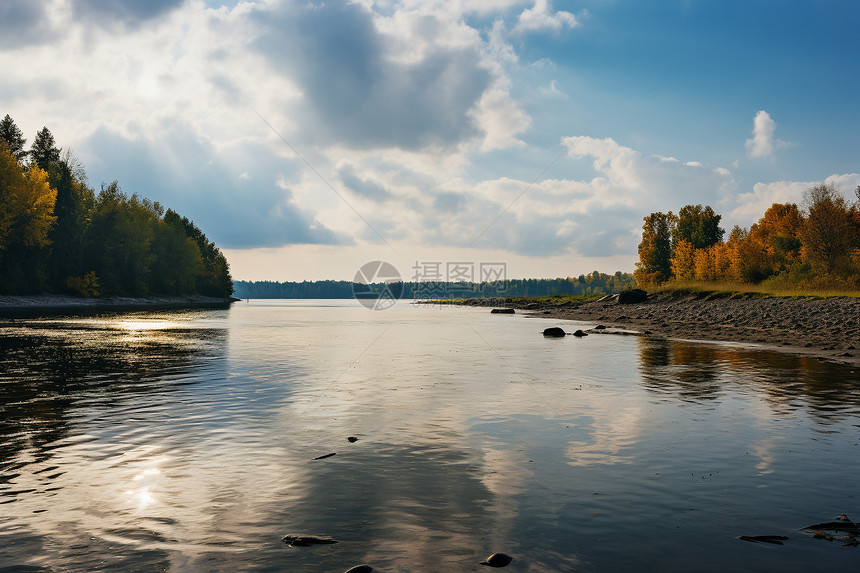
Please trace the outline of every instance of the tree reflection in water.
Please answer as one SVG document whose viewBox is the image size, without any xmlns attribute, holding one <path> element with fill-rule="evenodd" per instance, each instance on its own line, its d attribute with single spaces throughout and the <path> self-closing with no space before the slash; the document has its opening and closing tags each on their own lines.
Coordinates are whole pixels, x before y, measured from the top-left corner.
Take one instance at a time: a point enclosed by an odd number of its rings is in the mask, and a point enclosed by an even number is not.
<svg viewBox="0 0 860 573">
<path fill-rule="evenodd" d="M 860 378 L 852 366 L 827 362 L 814 357 L 771 351 L 748 349 L 716 343 L 694 343 L 654 338 L 640 337 L 639 341 L 641 384 L 651 392 L 675 396 L 684 401 L 712 401 L 728 391 L 756 394 L 769 404 L 774 414 L 787 414 L 806 408 L 823 423 L 843 420 L 849 416 L 856 415 L 860 409 L 860 387 L 857 383 Z"/>
</svg>

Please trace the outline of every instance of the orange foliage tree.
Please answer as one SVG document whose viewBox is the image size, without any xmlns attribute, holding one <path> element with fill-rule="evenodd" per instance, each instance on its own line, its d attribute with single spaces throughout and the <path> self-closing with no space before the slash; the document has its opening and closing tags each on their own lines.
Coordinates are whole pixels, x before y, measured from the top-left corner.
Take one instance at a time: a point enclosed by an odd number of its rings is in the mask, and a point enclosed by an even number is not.
<svg viewBox="0 0 860 573">
<path fill-rule="evenodd" d="M 753 283 L 769 279 L 780 285 L 824 286 L 840 288 L 860 286 L 860 186 L 856 191 L 858 201 L 850 205 L 836 185 L 822 184 L 808 189 L 804 197 L 804 211 L 791 203 L 774 203 L 749 230 L 735 226 L 726 242 L 722 241 L 723 231 L 719 226 L 721 218 L 709 207 L 687 205 L 680 210 L 678 217 L 655 212 L 645 219 L 642 243 L 639 247 L 640 258 L 635 275 L 640 284 L 646 285 L 671 279 L 709 281 L 724 280 Z M 658 253 L 671 252 L 668 271 L 659 269 L 655 262 L 659 260 Z M 663 236 L 668 232 L 672 234 L 671 241 Z"/>
<path fill-rule="evenodd" d="M 860 247 L 860 232 L 852 212 L 840 191 L 834 185 L 824 184 L 813 187 L 806 192 L 804 199 L 808 214 L 800 233 L 805 258 L 825 272 L 844 272 L 849 270 L 851 255 L 854 249 Z"/>
<path fill-rule="evenodd" d="M 776 274 L 787 270 L 800 259 L 801 248 L 802 244 L 800 235 L 804 225 L 804 218 L 796 204 L 781 204 L 775 203 L 767 210 L 762 218 L 750 228 L 750 240 L 754 241 L 760 249 L 767 253 L 767 264 L 770 268 L 765 270 L 772 274 Z"/>
</svg>

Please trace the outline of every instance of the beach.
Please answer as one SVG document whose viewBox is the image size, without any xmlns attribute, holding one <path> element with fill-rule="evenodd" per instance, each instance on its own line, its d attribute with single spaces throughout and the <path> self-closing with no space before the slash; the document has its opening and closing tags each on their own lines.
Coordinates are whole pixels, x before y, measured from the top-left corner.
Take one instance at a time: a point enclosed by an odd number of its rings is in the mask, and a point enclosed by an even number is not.
<svg viewBox="0 0 860 573">
<path fill-rule="evenodd" d="M 586 321 L 617 329 L 633 331 L 637 334 L 685 340 L 709 340 L 756 344 L 795 353 L 814 355 L 832 361 L 860 365 L 860 299 L 847 297 L 822 298 L 818 299 L 769 297 L 751 298 L 709 298 L 706 293 L 681 294 L 677 293 L 650 294 L 644 303 L 620 304 L 614 300 L 603 300 L 583 303 L 567 302 L 561 304 L 496 300 L 497 305 L 517 308 L 541 318 Z M 465 304 L 478 304 L 470 301 Z"/>
</svg>

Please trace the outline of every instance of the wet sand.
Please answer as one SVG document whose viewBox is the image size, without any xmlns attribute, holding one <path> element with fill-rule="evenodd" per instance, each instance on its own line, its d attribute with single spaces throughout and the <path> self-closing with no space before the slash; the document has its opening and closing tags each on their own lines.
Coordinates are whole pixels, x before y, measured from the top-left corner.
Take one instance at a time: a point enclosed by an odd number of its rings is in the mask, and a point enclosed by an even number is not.
<svg viewBox="0 0 860 573">
<path fill-rule="evenodd" d="M 821 299 L 755 298 L 748 299 L 707 298 L 703 295 L 651 294 L 645 302 L 634 304 L 619 304 L 614 301 L 579 303 L 566 303 L 562 305 L 527 303 L 518 305 L 521 309 L 542 318 L 579 320 L 621 329 L 634 330 L 639 334 L 689 340 L 709 340 L 756 344 L 791 352 L 818 356 L 828 360 L 860 365 L 860 299 L 845 297 Z"/>
</svg>

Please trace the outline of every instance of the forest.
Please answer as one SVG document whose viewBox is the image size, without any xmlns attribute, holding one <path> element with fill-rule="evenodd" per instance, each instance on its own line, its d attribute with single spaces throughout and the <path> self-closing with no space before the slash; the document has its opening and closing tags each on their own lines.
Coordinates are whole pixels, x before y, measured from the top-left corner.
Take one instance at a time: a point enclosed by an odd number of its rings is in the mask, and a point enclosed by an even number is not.
<svg viewBox="0 0 860 573">
<path fill-rule="evenodd" d="M 89 297 L 113 295 L 203 295 L 227 298 L 232 292 L 232 281 L 227 260 L 221 252 L 191 220 L 146 198 L 124 193 L 116 181 L 101 187 L 97 194 L 88 184 L 85 169 L 72 153 L 58 148 L 47 126 L 37 133 L 30 148 L 25 149 L 26 139 L 8 113 L 0 123 L 0 294 L 67 294 Z"/>
<path fill-rule="evenodd" d="M 843 290 L 848 291 L 860 288 L 860 187 L 856 188 L 857 202 L 848 202 L 838 188 L 831 184 L 820 184 L 810 188 L 804 193 L 802 205 L 774 203 L 749 229 L 735 226 L 724 241 L 725 231 L 719 225 L 721 218 L 710 206 L 686 205 L 677 214 L 657 212 L 644 217 L 642 240 L 638 249 L 639 257 L 634 274 L 639 284 L 645 287 L 668 283 L 699 281 L 756 284 L 775 289 Z"/>
<path fill-rule="evenodd" d="M 550 279 L 513 279 L 488 283 L 450 282 L 402 282 L 402 299 L 436 299 L 498 297 L 539 297 L 557 295 L 591 295 L 616 293 L 636 286 L 632 274 L 619 272 L 609 275 L 595 271 L 589 274 L 573 277 Z M 260 298 L 339 299 L 353 298 L 354 282 L 326 280 L 322 281 L 287 282 L 261 281 L 235 281 L 235 296 L 242 298 Z M 376 284 L 376 291 L 383 285 Z"/>
</svg>

